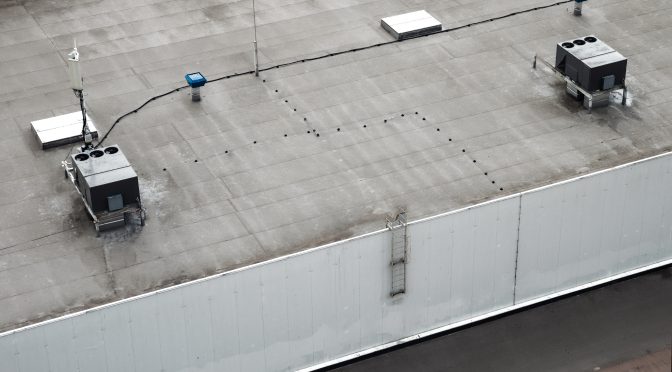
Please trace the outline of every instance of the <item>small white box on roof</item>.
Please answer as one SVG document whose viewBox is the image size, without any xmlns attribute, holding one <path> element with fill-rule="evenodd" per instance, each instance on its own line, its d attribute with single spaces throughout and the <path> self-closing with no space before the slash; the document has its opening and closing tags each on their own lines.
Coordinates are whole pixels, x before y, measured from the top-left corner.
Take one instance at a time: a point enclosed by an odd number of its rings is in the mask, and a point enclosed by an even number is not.
<svg viewBox="0 0 672 372">
<path fill-rule="evenodd" d="M 424 10 L 417 11 L 384 18 L 381 19 L 381 26 L 398 40 L 421 36 L 437 32 L 442 30 L 442 26 L 440 22 Z"/>
</svg>

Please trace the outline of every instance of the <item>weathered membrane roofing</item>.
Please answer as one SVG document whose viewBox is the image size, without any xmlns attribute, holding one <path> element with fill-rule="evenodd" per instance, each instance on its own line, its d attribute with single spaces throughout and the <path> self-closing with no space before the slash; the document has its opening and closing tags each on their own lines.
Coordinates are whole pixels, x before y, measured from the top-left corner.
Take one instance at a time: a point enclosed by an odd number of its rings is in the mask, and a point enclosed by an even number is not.
<svg viewBox="0 0 672 372">
<path fill-rule="evenodd" d="M 144 229 L 121 229 L 96 236 L 80 201 L 59 165 L 71 149 L 66 147 L 42 151 L 30 131 L 30 121 L 78 110 L 78 102 L 69 89 L 64 58 L 75 36 L 83 61 L 88 107 L 102 135 L 117 118 L 151 97 L 183 85 L 184 73 L 199 71 L 210 79 L 252 69 L 250 1 L 71 0 L 56 1 L 4 1 L 0 6 L 0 145 L 3 158 L 0 174 L 0 331 L 264 260 L 384 227 L 385 217 L 404 207 L 412 220 L 666 151 L 672 148 L 672 4 L 666 0 L 631 1 L 590 0 L 580 18 L 571 15 L 571 4 L 561 4 L 449 32 L 263 71 L 259 78 L 245 75 L 210 83 L 202 89 L 202 102 L 192 103 L 186 89 L 154 101 L 119 123 L 106 142 L 119 144 L 138 174 L 149 218 Z M 379 24 L 380 18 L 424 8 L 449 28 L 550 4 L 543 0 L 473 0 L 419 1 L 403 0 L 297 1 L 257 0 L 256 5 L 261 67 L 266 67 L 392 40 Z M 552 61 L 556 42 L 593 33 L 629 59 L 628 82 L 633 99 L 626 108 L 617 104 L 588 113 L 564 94 L 564 86 L 543 69 L 531 70 L 533 53 Z"/>
</svg>

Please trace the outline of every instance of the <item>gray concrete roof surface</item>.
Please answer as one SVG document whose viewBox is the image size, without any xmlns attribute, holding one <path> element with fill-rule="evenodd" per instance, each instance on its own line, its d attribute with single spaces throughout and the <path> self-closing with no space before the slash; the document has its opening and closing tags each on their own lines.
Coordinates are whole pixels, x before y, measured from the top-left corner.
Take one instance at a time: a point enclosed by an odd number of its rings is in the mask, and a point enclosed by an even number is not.
<svg viewBox="0 0 672 372">
<path fill-rule="evenodd" d="M 253 69 L 251 1 L 66 0 L 60 1 L 25 0 L 0 2 L 0 185 L 0 331 L 16 327 L 382 228 L 386 217 L 405 207 L 412 220 L 660 153 L 672 149 L 672 1 L 590 0 L 582 17 L 571 16 L 571 4 L 563 4 L 449 32 L 302 63 L 215 82 L 202 87 L 202 102 L 192 103 L 187 89 L 157 100 L 119 123 L 105 144 L 119 144 L 139 176 L 148 215 L 147 225 L 96 234 L 72 185 L 64 179 L 60 163 L 70 151 L 69 146 L 43 151 L 30 131 L 30 121 L 79 110 L 69 85 L 64 59 L 75 36 L 82 57 L 89 112 L 103 134 L 118 117 L 153 96 L 183 85 L 184 73 L 200 71 L 210 79 Z M 378 24 L 383 17 L 424 8 L 443 23 L 444 29 L 552 3 L 547 0 L 257 0 L 257 16 L 260 64 L 264 67 L 393 40 Z M 556 42 L 592 33 L 629 58 L 628 83 L 634 100 L 626 107 L 615 105 L 588 113 L 565 95 L 564 86 L 545 69 L 530 69 L 533 53 L 553 61 Z"/>
</svg>

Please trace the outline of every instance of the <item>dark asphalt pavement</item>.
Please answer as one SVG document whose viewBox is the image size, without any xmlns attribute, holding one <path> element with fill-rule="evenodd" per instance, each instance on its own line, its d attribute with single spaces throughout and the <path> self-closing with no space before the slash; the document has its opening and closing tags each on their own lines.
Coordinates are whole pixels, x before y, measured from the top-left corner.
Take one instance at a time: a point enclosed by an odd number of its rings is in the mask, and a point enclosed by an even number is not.
<svg viewBox="0 0 672 372">
<path fill-rule="evenodd" d="M 342 372 L 375 371 L 566 371 L 595 371 L 665 349 L 670 349 L 672 341 L 672 268 L 666 267 L 623 281 L 568 297 L 467 328 L 354 361 L 331 369 Z M 670 368 L 671 361 L 663 361 L 664 369 Z"/>
</svg>

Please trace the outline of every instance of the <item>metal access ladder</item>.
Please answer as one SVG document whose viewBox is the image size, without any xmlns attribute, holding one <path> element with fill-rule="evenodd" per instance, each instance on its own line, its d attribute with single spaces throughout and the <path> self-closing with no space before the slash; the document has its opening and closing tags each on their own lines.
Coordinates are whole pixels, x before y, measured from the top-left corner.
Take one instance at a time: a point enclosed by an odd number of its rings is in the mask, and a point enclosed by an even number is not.
<svg viewBox="0 0 672 372">
<path fill-rule="evenodd" d="M 387 220 L 387 227 L 391 232 L 391 259 L 390 263 L 391 267 L 391 287 L 390 296 L 395 296 L 406 292 L 406 273 L 407 251 L 407 227 L 406 212 L 402 211 L 396 216 L 394 220 Z"/>
</svg>

